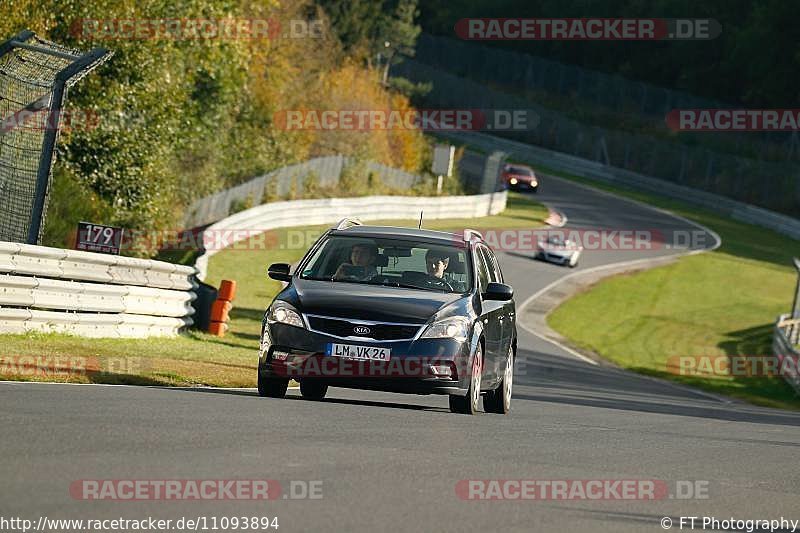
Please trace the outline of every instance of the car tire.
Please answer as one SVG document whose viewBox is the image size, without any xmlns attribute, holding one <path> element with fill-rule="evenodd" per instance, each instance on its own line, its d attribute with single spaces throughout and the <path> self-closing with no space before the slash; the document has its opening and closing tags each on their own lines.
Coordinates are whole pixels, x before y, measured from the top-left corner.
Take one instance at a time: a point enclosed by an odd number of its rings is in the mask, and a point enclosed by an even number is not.
<svg viewBox="0 0 800 533">
<path fill-rule="evenodd" d="M 315 380 L 307 380 L 305 379 L 300 381 L 300 391 L 303 398 L 309 400 L 316 401 L 320 401 L 324 399 L 328 389 L 328 385 L 323 382 Z"/>
<path fill-rule="evenodd" d="M 454 413 L 473 415 L 479 411 L 480 397 L 481 376 L 483 363 L 483 355 L 480 343 L 473 358 L 470 375 L 470 384 L 466 396 L 452 395 L 449 396 L 449 403 L 450 411 Z"/>
<path fill-rule="evenodd" d="M 284 398 L 288 387 L 289 381 L 288 379 L 284 379 L 266 376 L 259 372 L 257 382 L 259 396 L 263 397 L 280 398 Z"/>
<path fill-rule="evenodd" d="M 537 194 L 538 192 L 539 187 L 538 186 L 533 188 L 532 187 L 532 192 L 533 194 Z"/>
<path fill-rule="evenodd" d="M 484 410 L 489 413 L 504 414 L 510 413 L 513 378 L 514 355 L 513 348 L 510 348 L 503 377 L 501 383 L 495 390 L 488 393 L 484 396 L 483 401 Z"/>
</svg>

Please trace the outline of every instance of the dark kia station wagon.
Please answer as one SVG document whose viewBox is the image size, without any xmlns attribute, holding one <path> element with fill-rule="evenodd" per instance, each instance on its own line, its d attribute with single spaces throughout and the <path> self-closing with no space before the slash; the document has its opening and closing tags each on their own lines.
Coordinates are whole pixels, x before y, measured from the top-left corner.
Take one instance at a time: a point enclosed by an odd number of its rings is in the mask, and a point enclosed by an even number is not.
<svg viewBox="0 0 800 533">
<path fill-rule="evenodd" d="M 477 412 L 481 395 L 485 412 L 509 413 L 517 338 L 513 289 L 505 283 L 496 258 L 479 233 L 468 229 L 461 234 L 418 229 L 361 225 L 356 219 L 345 219 L 320 237 L 291 273 L 290 264 L 272 264 L 267 271 L 271 278 L 288 283 L 265 312 L 259 353 L 258 388 L 260 396 L 283 397 L 291 379 L 298 381 L 303 398 L 321 401 L 330 386 L 419 394 L 447 394 L 452 412 L 472 414 Z"/>
</svg>

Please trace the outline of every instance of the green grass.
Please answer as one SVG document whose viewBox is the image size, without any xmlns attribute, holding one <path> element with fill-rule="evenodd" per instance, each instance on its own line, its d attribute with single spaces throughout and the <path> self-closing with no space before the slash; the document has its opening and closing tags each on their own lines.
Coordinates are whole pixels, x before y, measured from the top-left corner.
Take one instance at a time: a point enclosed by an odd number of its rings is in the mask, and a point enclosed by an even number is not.
<svg viewBox="0 0 800 533">
<path fill-rule="evenodd" d="M 549 325 L 579 346 L 589 349 L 620 366 L 634 371 L 676 381 L 716 393 L 728 395 L 761 405 L 800 410 L 800 401 L 791 387 L 780 378 L 716 376 L 682 376 L 668 370 L 668 358 L 677 356 L 771 355 L 771 337 L 774 319 L 791 308 L 797 276 L 791 262 L 792 256 L 800 256 L 800 242 L 765 229 L 735 221 L 704 210 L 644 193 L 605 185 L 561 173 L 553 173 L 666 209 L 709 227 L 720 235 L 723 244 L 717 251 L 682 258 L 674 264 L 635 274 L 614 276 L 565 302 L 548 316 Z"/>
<path fill-rule="evenodd" d="M 138 384 L 143 385 L 202 385 L 232 387 L 255 387 L 255 372 L 261 320 L 266 307 L 280 288 L 280 283 L 266 277 L 266 267 L 273 262 L 297 262 L 310 245 L 329 225 L 277 230 L 269 234 L 264 249 L 253 250 L 241 244 L 223 251 L 211 257 L 206 282 L 218 286 L 222 279 L 236 280 L 238 288 L 231 316 L 230 329 L 223 339 L 192 330 L 175 338 L 125 339 L 89 339 L 59 334 L 0 335 L 0 379 Z M 423 226 L 428 229 L 455 230 L 471 227 L 484 229 L 497 228 L 529 228 L 541 226 L 548 211 L 530 197 L 511 193 L 504 213 L 490 217 L 423 221 Z M 38 372 L 20 368 L 20 356 L 53 357 L 82 357 L 98 361 L 98 370 L 86 372 Z M 369 223 L 417 227 L 417 221 L 404 220 L 390 220 Z"/>
</svg>

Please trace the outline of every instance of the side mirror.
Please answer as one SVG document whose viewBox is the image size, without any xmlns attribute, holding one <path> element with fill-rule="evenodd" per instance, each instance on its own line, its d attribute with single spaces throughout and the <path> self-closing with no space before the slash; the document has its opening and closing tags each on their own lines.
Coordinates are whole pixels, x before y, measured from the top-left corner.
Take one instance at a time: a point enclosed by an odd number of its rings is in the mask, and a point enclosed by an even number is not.
<svg viewBox="0 0 800 533">
<path fill-rule="evenodd" d="M 285 263 L 276 263 L 268 266 L 268 276 L 273 279 L 280 281 L 288 282 L 291 281 L 290 269 L 290 265 Z"/>
<path fill-rule="evenodd" d="M 487 287 L 487 291 L 482 295 L 485 300 L 510 301 L 513 297 L 513 288 L 510 286 L 502 283 L 490 282 Z"/>
</svg>

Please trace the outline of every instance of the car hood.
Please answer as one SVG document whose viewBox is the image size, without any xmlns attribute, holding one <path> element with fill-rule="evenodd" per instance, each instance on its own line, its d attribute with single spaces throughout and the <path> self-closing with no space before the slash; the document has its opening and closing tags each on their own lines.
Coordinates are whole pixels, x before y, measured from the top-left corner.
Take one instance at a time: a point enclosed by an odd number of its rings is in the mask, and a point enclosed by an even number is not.
<svg viewBox="0 0 800 533">
<path fill-rule="evenodd" d="M 541 247 L 541 251 L 548 254 L 555 255 L 559 255 L 566 256 L 571 255 L 581 250 L 580 249 L 561 247 Z"/>
<path fill-rule="evenodd" d="M 425 323 L 440 309 L 460 299 L 466 299 L 465 295 L 430 291 L 341 282 L 306 280 L 295 278 L 287 289 L 292 293 L 290 299 L 297 299 L 294 303 L 302 313 L 357 319 L 392 322 Z"/>
</svg>

